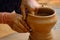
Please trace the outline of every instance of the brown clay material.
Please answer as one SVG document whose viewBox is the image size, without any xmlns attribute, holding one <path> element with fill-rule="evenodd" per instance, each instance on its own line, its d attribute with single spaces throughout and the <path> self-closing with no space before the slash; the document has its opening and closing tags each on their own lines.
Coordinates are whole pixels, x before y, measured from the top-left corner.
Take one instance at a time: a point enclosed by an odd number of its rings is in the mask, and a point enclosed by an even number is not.
<svg viewBox="0 0 60 40">
<path fill-rule="evenodd" d="M 53 40 L 52 36 L 51 35 L 51 29 L 53 28 L 57 21 L 56 13 L 54 12 L 55 11 L 49 8 L 41 8 L 37 10 L 36 11 L 35 15 L 29 14 L 28 13 L 27 22 L 30 27 L 31 27 L 32 31 L 33 32 L 29 32 L 31 33 L 30 38 L 30 40 Z"/>
</svg>

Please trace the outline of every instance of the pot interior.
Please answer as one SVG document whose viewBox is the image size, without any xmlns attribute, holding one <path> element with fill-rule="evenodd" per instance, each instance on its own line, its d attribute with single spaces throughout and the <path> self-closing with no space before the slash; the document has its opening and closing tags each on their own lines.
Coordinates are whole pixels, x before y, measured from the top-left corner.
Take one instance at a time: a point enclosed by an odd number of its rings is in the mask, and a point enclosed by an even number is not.
<svg viewBox="0 0 60 40">
<path fill-rule="evenodd" d="M 54 10 L 53 10 L 49 8 L 40 8 L 36 10 L 35 15 L 42 16 L 48 16 L 54 14 Z"/>
</svg>

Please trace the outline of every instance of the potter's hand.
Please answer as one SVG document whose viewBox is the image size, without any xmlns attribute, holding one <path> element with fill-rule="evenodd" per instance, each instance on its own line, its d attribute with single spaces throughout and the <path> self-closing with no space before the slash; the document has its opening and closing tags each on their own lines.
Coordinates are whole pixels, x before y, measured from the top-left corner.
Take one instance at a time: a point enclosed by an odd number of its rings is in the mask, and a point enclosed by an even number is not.
<svg viewBox="0 0 60 40">
<path fill-rule="evenodd" d="M 29 4 L 31 8 L 35 9 L 36 8 L 40 8 L 41 5 L 35 0 L 29 0 L 28 2 L 28 6 Z"/>
<path fill-rule="evenodd" d="M 3 17 L 4 21 L 3 22 L 7 24 L 14 30 L 18 32 L 28 32 L 29 28 L 28 27 L 24 22 L 22 19 L 22 16 L 20 14 L 10 13 L 4 13 L 4 19 Z"/>
</svg>

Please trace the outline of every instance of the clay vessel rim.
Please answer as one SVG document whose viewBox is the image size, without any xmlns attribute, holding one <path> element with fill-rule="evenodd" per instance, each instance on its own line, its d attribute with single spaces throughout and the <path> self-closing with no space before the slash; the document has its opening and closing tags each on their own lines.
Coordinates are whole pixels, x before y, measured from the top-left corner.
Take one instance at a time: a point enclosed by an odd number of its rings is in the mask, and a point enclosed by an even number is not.
<svg viewBox="0 0 60 40">
<path fill-rule="evenodd" d="M 53 8 L 45 7 L 40 7 L 42 8 L 46 8 L 51 9 L 55 12 L 51 15 L 45 16 L 40 16 L 29 14 L 28 15 L 41 18 L 46 18 L 51 17 L 55 15 L 56 15 L 56 13 Z"/>
<path fill-rule="evenodd" d="M 53 15 L 45 16 L 40 16 L 29 14 L 28 15 L 41 18 L 46 18 L 51 17 L 57 14 L 55 13 L 51 14 Z"/>
</svg>

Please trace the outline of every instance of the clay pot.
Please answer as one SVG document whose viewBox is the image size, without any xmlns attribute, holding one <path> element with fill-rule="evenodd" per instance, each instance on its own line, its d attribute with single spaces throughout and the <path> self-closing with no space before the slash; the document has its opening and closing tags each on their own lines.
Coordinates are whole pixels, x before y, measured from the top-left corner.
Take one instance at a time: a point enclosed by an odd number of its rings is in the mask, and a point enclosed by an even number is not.
<svg viewBox="0 0 60 40">
<path fill-rule="evenodd" d="M 31 36 L 30 34 L 30 40 L 53 40 L 51 35 L 51 31 L 55 24 L 56 24 L 57 20 L 56 14 L 54 10 L 50 8 L 38 8 L 40 9 L 36 10 L 35 15 L 29 14 L 28 13 L 27 22 L 30 27 L 31 27 L 32 31 L 30 32 Z"/>
</svg>

